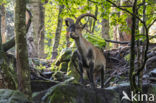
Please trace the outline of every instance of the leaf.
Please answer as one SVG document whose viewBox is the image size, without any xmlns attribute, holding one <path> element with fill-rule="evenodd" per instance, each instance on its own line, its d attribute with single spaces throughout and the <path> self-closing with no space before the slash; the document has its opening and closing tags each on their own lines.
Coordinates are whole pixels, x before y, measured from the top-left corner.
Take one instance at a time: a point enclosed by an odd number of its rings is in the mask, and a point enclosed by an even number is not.
<svg viewBox="0 0 156 103">
<path fill-rule="evenodd" d="M 101 36 L 95 35 L 91 35 L 87 33 L 83 35 L 85 39 L 86 39 L 90 42 L 95 46 L 100 48 L 104 48 L 106 45 L 106 44 L 105 40 L 100 37 Z"/>
</svg>

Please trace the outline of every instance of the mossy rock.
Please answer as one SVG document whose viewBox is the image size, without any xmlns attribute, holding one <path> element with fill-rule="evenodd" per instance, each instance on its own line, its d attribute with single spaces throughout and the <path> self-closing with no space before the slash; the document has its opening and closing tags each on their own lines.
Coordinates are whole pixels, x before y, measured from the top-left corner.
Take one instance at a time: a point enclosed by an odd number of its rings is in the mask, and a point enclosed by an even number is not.
<svg viewBox="0 0 156 103">
<path fill-rule="evenodd" d="M 59 71 L 66 72 L 67 72 L 68 66 L 68 62 L 62 62 L 59 67 Z"/>
<path fill-rule="evenodd" d="M 68 64 L 67 75 L 75 78 L 74 82 L 77 82 L 75 83 L 79 82 L 80 76 L 79 70 L 80 72 L 78 64 L 78 59 L 76 55 L 74 54 L 77 52 L 73 52 L 70 62 Z M 84 79 L 84 80 L 88 79 L 86 71 L 84 69 L 84 75 L 83 73 Z"/>
<path fill-rule="evenodd" d="M 52 87 L 47 90 L 37 94 L 34 96 L 34 100 L 41 101 L 37 103 L 129 103 L 131 102 L 127 100 L 123 100 L 122 102 L 123 92 L 124 91 L 128 94 L 126 95 L 130 95 L 131 91 L 130 92 L 130 87 L 129 83 L 126 83 L 120 84 L 116 86 L 109 87 L 104 89 L 98 88 L 93 89 L 88 87 L 77 84 L 71 84 L 71 81 L 66 81 L 68 82 L 62 82 Z M 155 95 L 156 85 L 146 84 L 144 85 L 143 86 L 143 94 L 151 94 L 151 93 Z M 40 95 L 41 99 L 35 97 L 39 97 Z M 145 100 L 143 103 L 147 103 Z M 156 102 L 152 102 L 150 103 L 154 103 Z"/>
<path fill-rule="evenodd" d="M 67 79 L 68 79 L 68 77 L 65 73 L 60 71 L 56 71 L 52 76 L 52 79 L 56 81 L 63 81 Z"/>
<path fill-rule="evenodd" d="M 0 89 L 0 103 L 31 103 L 26 97 L 24 94 L 18 91 L 6 89 Z"/>
<path fill-rule="evenodd" d="M 116 102 L 112 102 L 114 101 L 113 99 L 109 100 L 108 100 L 111 96 L 114 97 L 115 97 L 116 93 L 115 93 L 111 91 L 107 94 L 104 89 L 99 89 L 95 90 L 90 88 L 87 88 L 83 86 L 76 84 L 61 84 L 49 89 L 48 91 L 42 99 L 43 101 L 43 103 L 118 103 Z M 111 102 L 108 102 L 109 101 Z"/>
<path fill-rule="evenodd" d="M 64 49 L 63 49 L 60 54 L 57 60 L 56 61 L 56 65 L 58 66 L 63 62 L 69 62 L 72 55 L 72 49 L 68 48 Z"/>
<path fill-rule="evenodd" d="M 1 79 L 3 79 L 3 82 L 2 82 L 0 87 L 3 88 L 16 89 L 18 84 L 17 80 L 17 76 L 15 71 L 13 65 L 7 63 L 6 59 L 5 61 L 3 61 L 0 65 L 0 69 L 1 71 L 0 76 L 1 74 Z"/>
<path fill-rule="evenodd" d="M 80 76 L 77 70 L 76 69 L 76 68 L 71 60 L 68 64 L 67 75 L 75 78 L 75 80 L 73 81 L 78 82 L 80 78 Z M 76 66 L 78 67 L 78 65 Z M 77 68 L 77 69 L 78 69 L 79 68 Z"/>
</svg>

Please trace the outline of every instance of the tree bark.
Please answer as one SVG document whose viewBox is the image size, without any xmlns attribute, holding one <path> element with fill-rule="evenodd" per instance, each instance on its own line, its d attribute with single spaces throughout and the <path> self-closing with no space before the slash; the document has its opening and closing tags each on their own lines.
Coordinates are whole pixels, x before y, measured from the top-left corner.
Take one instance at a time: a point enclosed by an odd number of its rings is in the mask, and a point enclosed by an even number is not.
<svg viewBox="0 0 156 103">
<path fill-rule="evenodd" d="M 120 25 L 119 27 L 119 24 L 115 24 L 117 25 L 113 25 L 113 40 L 118 41 L 119 41 L 119 35 L 121 31 L 119 29 Z M 120 13 L 121 12 L 117 11 L 116 7 L 112 7 L 111 10 L 112 13 L 116 13 L 118 17 L 120 17 Z M 119 46 L 120 45 L 116 43 L 113 45 L 114 48 L 118 48 Z M 120 5 L 120 1 L 117 1 L 116 4 L 119 5 Z"/>
<path fill-rule="evenodd" d="M 97 19 L 98 11 L 98 6 L 96 4 L 95 12 L 95 16 Z M 96 20 L 94 20 L 93 24 L 92 33 L 94 33 L 96 22 Z"/>
<path fill-rule="evenodd" d="M 39 34 L 39 45 L 38 43 L 39 48 L 38 46 L 39 52 L 38 57 L 40 58 L 44 58 L 44 28 L 45 30 L 44 25 L 44 21 L 45 17 L 44 13 L 45 15 L 45 10 L 42 3 L 41 5 L 40 3 L 40 24 L 39 31 L 40 29 Z"/>
<path fill-rule="evenodd" d="M 113 37 L 115 41 L 118 41 L 118 25 L 114 26 L 113 27 Z M 114 48 L 118 48 L 118 44 L 116 42 L 113 46 Z"/>
<path fill-rule="evenodd" d="M 0 26 L 0 61 L 2 58 L 2 42 L 1 29 L 1 24 Z M 0 25 L 1 23 L 1 8 L 0 10 Z"/>
<path fill-rule="evenodd" d="M 134 77 L 135 66 L 134 68 L 135 62 L 134 64 L 135 60 L 135 42 L 136 28 L 136 17 L 134 16 L 132 16 L 132 22 L 131 31 L 132 29 L 131 34 L 131 42 L 130 57 L 130 72 L 129 76 L 131 91 L 137 92 L 136 91 L 137 87 L 136 86 L 135 75 Z M 137 0 L 135 0 L 133 6 L 133 14 L 136 15 L 137 11 L 136 10 L 137 4 Z"/>
<path fill-rule="evenodd" d="M 19 90 L 25 94 L 31 99 L 31 91 L 30 76 L 30 72 L 28 60 L 28 53 L 26 41 L 26 30 L 25 19 L 26 21 L 25 17 L 26 5 L 26 0 L 16 0 L 15 13 L 15 36 L 16 40 L 15 38 L 16 54 L 16 58 L 17 62 L 16 63 L 18 79 L 18 86 Z"/>
<path fill-rule="evenodd" d="M 32 22 L 34 34 L 34 38 L 33 36 L 34 40 L 35 48 L 36 49 L 35 54 L 34 52 L 35 57 L 43 58 L 44 56 L 44 12 L 45 14 L 44 10 L 45 10 L 42 3 L 41 4 L 41 0 L 31 0 L 32 6 L 32 16 L 33 14 Z"/>
<path fill-rule="evenodd" d="M 5 43 L 6 41 L 6 33 L 5 35 L 6 29 L 6 16 L 5 7 L 3 3 L 1 6 L 1 31 L 2 39 L 2 43 Z"/>
<path fill-rule="evenodd" d="M 109 40 L 107 39 L 111 38 L 109 36 L 109 18 L 108 20 L 104 19 L 102 19 L 102 38 Z M 109 48 L 109 46 L 107 42 L 106 48 Z"/>
<path fill-rule="evenodd" d="M 119 36 L 121 42 L 122 41 L 130 41 L 131 39 L 131 31 L 132 19 L 131 15 L 127 14 L 128 16 L 125 21 L 126 21 L 128 30 L 126 31 L 121 32 Z M 128 1 L 130 0 L 121 0 L 121 6 L 124 5 L 133 5 L 129 2 L 132 0 Z M 124 15 L 126 14 L 122 11 L 120 15 Z M 122 26 L 122 25 L 121 24 L 121 26 Z"/>
<path fill-rule="evenodd" d="M 62 27 L 63 19 L 61 16 L 62 10 L 63 12 L 64 5 L 60 5 L 59 8 L 58 21 L 55 35 L 55 39 L 53 47 L 52 58 L 53 59 L 55 59 L 58 54 L 58 50 L 57 49 L 59 45 L 60 38 L 61 32 Z"/>
</svg>

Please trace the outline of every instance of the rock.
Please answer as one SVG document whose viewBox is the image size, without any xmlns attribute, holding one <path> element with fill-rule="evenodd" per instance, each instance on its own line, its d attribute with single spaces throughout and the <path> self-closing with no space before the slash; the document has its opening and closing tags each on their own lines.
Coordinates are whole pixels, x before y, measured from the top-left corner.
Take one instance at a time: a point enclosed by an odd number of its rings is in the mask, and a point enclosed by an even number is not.
<svg viewBox="0 0 156 103">
<path fill-rule="evenodd" d="M 18 91 L 6 89 L 0 89 L 0 103 L 31 103 L 25 96 L 24 94 Z"/>
<path fill-rule="evenodd" d="M 41 66 L 41 65 L 46 67 L 46 68 L 50 67 L 51 64 L 49 60 L 36 58 L 29 58 L 29 64 L 30 66 L 35 68 L 37 66 Z"/>
<path fill-rule="evenodd" d="M 66 72 L 67 72 L 68 64 L 68 62 L 62 62 L 59 67 L 59 71 Z"/>
<path fill-rule="evenodd" d="M 31 84 L 32 92 L 37 92 L 45 90 L 57 84 L 58 82 L 53 81 L 52 83 L 52 81 L 44 80 L 31 80 Z"/>
<path fill-rule="evenodd" d="M 63 62 L 69 62 L 72 54 L 72 49 L 68 48 L 64 49 L 63 49 L 60 54 L 57 60 L 56 61 L 56 65 L 58 66 Z"/>
<path fill-rule="evenodd" d="M 130 92 L 131 94 L 129 84 L 122 84 L 114 87 L 110 87 L 105 89 L 98 88 L 94 89 L 90 88 L 80 85 L 76 84 L 72 84 L 68 83 L 68 84 L 59 84 L 47 90 L 47 92 L 44 91 L 45 94 L 44 95 L 42 91 L 42 98 L 39 100 L 43 100 L 41 101 L 36 103 L 132 103 L 127 100 L 125 100 L 121 101 L 121 100 L 123 96 L 123 90 L 130 98 Z M 150 94 L 156 95 L 156 85 L 144 85 L 143 88 L 143 93 L 145 94 L 149 93 Z M 145 100 L 143 103 L 147 103 Z M 150 103 L 154 103 L 156 102 L 152 102 Z"/>
<path fill-rule="evenodd" d="M 1 83 L 0 81 L 1 85 L 0 87 L 4 88 L 15 89 L 17 88 L 17 82 L 18 84 L 17 79 L 16 73 L 12 65 L 9 65 L 5 60 L 2 65 L 1 63 L 0 66 L 0 75 L 2 76 L 1 79 L 2 77 L 1 81 L 2 81 Z"/>
<path fill-rule="evenodd" d="M 78 64 L 78 60 L 77 53 L 78 52 L 74 51 L 71 58 L 70 62 L 68 64 L 67 75 L 75 78 L 74 81 L 75 82 L 77 83 L 79 81 L 80 77 L 80 72 Z M 84 75 L 83 73 L 84 80 L 87 80 L 88 78 L 85 68 L 84 70 Z"/>
<path fill-rule="evenodd" d="M 68 65 L 67 75 L 75 78 L 75 80 L 73 81 L 78 82 L 80 78 L 80 75 L 76 69 L 76 68 L 71 60 Z M 78 65 L 76 66 L 78 67 Z M 79 68 L 77 68 L 77 69 L 78 69 Z"/>
<path fill-rule="evenodd" d="M 63 49 L 60 54 L 55 63 L 57 65 L 55 66 L 60 66 L 56 68 L 58 68 L 58 70 L 63 72 L 67 72 L 68 64 L 68 63 L 70 60 L 72 53 L 72 49 L 68 48 L 64 49 Z"/>
<path fill-rule="evenodd" d="M 52 76 L 52 79 L 55 81 L 63 81 L 67 79 L 68 77 L 69 76 L 65 75 L 65 73 L 60 71 L 56 71 Z"/>
</svg>

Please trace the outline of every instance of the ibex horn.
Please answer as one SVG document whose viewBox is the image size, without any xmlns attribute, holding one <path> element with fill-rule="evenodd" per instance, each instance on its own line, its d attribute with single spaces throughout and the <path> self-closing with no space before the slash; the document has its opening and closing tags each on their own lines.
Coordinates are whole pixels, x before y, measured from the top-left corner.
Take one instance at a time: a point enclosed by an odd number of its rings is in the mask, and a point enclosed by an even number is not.
<svg viewBox="0 0 156 103">
<path fill-rule="evenodd" d="M 96 21 L 97 19 L 93 14 L 87 13 L 85 14 L 83 14 L 78 17 L 76 21 L 76 24 L 78 24 L 81 20 L 83 17 L 88 16 L 94 18 Z"/>
</svg>

